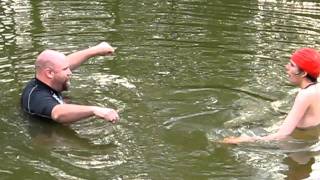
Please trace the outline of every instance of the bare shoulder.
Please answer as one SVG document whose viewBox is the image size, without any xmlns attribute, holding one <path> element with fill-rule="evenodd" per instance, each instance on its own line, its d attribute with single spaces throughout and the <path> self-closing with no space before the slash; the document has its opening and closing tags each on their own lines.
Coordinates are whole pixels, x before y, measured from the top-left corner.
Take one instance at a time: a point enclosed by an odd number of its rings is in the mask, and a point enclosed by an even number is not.
<svg viewBox="0 0 320 180">
<path fill-rule="evenodd" d="M 301 102 L 308 102 L 313 104 L 313 102 L 315 102 L 319 103 L 320 101 L 320 84 L 315 84 L 305 89 L 301 89 L 298 93 L 296 99 L 296 101 Z"/>
<path fill-rule="evenodd" d="M 299 96 L 300 94 L 304 96 L 305 95 L 313 95 L 320 94 L 320 84 L 315 84 L 313 85 L 312 85 L 305 89 L 301 89 L 298 94 Z"/>
<path fill-rule="evenodd" d="M 305 89 L 301 89 L 298 93 L 296 97 L 296 101 L 300 101 L 298 102 L 304 101 L 302 102 L 309 101 L 315 99 L 320 99 L 320 86 L 316 87 L 317 86 L 312 86 L 310 87 Z"/>
</svg>

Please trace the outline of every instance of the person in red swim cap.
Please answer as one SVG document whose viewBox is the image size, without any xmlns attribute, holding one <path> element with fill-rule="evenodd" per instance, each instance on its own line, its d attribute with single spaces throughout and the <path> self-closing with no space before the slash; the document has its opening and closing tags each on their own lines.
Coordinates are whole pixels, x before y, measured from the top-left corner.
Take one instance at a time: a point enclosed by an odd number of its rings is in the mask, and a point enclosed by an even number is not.
<svg viewBox="0 0 320 180">
<path fill-rule="evenodd" d="M 299 69 L 299 73 L 305 72 L 307 74 L 306 78 L 307 77 L 313 82 L 315 82 L 320 72 L 320 56 L 318 52 L 314 49 L 310 48 L 302 48 L 293 53 L 291 57 L 291 61 L 296 65 L 297 65 Z"/>
<path fill-rule="evenodd" d="M 296 129 L 303 130 L 309 129 L 320 126 L 320 86 L 317 82 L 317 79 L 320 73 L 320 55 L 318 51 L 314 49 L 310 48 L 301 48 L 294 52 L 291 57 L 289 63 L 285 66 L 288 77 L 290 82 L 300 88 L 293 105 L 290 111 L 277 132 L 275 133 L 264 136 L 258 136 L 250 137 L 252 136 L 229 137 L 225 138 L 220 142 L 231 144 L 236 144 L 244 142 L 264 141 L 277 140 L 283 140 L 289 137 Z"/>
</svg>

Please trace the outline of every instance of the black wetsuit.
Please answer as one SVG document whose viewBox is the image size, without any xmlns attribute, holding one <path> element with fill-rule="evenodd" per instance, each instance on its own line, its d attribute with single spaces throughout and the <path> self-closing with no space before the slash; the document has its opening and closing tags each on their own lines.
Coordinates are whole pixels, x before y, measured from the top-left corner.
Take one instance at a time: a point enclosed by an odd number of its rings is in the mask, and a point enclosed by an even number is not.
<svg viewBox="0 0 320 180">
<path fill-rule="evenodd" d="M 51 116 L 52 111 L 55 106 L 59 104 L 63 104 L 63 100 L 61 94 L 39 80 L 35 78 L 28 82 L 22 93 L 21 100 L 21 105 L 23 110 L 27 113 L 34 116 L 44 117 L 45 118 L 52 119 Z"/>
</svg>

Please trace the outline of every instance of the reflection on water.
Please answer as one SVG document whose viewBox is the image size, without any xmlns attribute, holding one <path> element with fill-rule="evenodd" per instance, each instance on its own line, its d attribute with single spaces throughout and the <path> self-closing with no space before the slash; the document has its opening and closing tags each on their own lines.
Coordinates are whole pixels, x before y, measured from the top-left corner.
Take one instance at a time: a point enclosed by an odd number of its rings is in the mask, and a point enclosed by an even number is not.
<svg viewBox="0 0 320 180">
<path fill-rule="evenodd" d="M 287 63 L 289 56 L 293 50 L 305 46 L 318 48 L 319 24 L 318 12 L 320 7 L 319 2 L 258 0 L 249 2 L 244 0 L 237 1 L 223 0 L 208 1 L 198 0 L 158 1 L 154 0 L 140 1 L 99 0 L 90 2 L 70 1 L 41 1 L 37 0 L 17 1 L 0 0 L 0 73 L 1 77 L 0 106 L 0 136 L 2 143 L 0 173 L 3 178 L 16 179 L 156 179 L 271 179 L 318 178 L 320 169 L 317 143 L 303 140 L 276 144 L 258 144 L 238 146 L 227 146 L 210 142 L 226 136 L 242 134 L 259 135 L 275 131 L 291 106 L 296 90 L 288 84 L 283 65 Z M 114 125 L 92 118 L 67 127 L 55 124 L 38 121 L 30 121 L 18 111 L 20 93 L 26 82 L 34 76 L 34 59 L 42 49 L 51 48 L 67 53 L 93 45 L 105 39 L 118 49 L 113 57 L 92 58 L 73 74 L 71 91 L 65 94 L 74 103 L 109 106 L 120 110 L 121 123 Z"/>
</svg>

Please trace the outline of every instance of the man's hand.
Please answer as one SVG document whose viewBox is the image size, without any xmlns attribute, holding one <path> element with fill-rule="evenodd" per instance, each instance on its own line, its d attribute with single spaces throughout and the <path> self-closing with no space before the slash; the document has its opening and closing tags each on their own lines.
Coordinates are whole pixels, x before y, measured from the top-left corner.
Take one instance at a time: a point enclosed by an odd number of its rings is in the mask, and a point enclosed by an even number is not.
<svg viewBox="0 0 320 180">
<path fill-rule="evenodd" d="M 117 111 L 113 110 L 115 109 L 105 108 L 99 107 L 95 107 L 93 113 L 94 111 L 94 113 L 96 117 L 104 119 L 113 123 L 117 122 L 119 120 L 119 116 L 117 112 Z"/>
<path fill-rule="evenodd" d="M 106 42 L 101 42 L 101 43 L 91 48 L 95 51 L 95 52 L 98 56 L 99 55 L 103 56 L 112 54 L 115 50 L 111 45 Z"/>
</svg>

